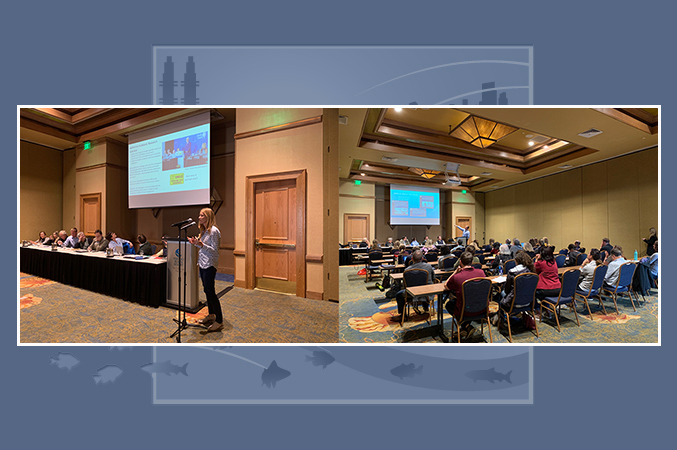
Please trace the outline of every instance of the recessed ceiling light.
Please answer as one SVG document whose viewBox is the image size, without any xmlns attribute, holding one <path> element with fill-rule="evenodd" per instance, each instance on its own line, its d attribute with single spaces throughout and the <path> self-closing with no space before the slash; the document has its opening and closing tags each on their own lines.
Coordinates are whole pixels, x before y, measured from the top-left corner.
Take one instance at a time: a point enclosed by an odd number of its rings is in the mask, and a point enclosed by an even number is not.
<svg viewBox="0 0 677 450">
<path fill-rule="evenodd" d="M 562 169 L 567 169 L 573 167 L 572 165 L 566 164 L 564 165 L 558 167 Z"/>
<path fill-rule="evenodd" d="M 550 146 L 546 145 L 545 144 L 544 149 L 548 149 L 549 147 Z"/>
<path fill-rule="evenodd" d="M 532 138 L 533 136 L 533 134 L 528 134 L 524 136 L 527 138 Z"/>
<path fill-rule="evenodd" d="M 533 141 L 529 141 L 528 145 L 531 146 L 535 145 L 534 144 L 534 142 Z"/>
<path fill-rule="evenodd" d="M 493 174 L 489 172 L 488 172 L 483 172 L 479 175 L 485 176 L 489 176 Z"/>
<path fill-rule="evenodd" d="M 395 112 L 401 112 L 402 110 L 402 108 L 394 108 Z"/>
</svg>

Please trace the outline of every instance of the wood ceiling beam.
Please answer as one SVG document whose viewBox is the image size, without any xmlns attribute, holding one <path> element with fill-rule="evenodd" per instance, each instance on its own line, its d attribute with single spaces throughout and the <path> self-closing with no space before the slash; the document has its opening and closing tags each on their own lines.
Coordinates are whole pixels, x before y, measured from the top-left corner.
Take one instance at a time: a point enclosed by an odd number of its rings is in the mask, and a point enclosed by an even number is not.
<svg viewBox="0 0 677 450">
<path fill-rule="evenodd" d="M 73 134 L 60 130 L 49 125 L 34 121 L 25 117 L 20 117 L 20 128 L 23 128 L 51 136 L 68 141 L 68 142 L 77 143 L 77 138 Z"/>
<path fill-rule="evenodd" d="M 652 127 L 641 121 L 633 117 L 618 109 L 614 108 L 591 108 L 597 111 L 623 123 L 644 132 L 648 134 L 652 134 Z"/>
<path fill-rule="evenodd" d="M 360 147 L 386 152 L 430 159 L 432 158 L 437 160 L 462 164 L 506 172 L 523 174 L 524 172 L 521 168 L 472 159 L 467 158 L 445 153 L 432 153 L 424 149 L 408 147 L 401 147 L 394 145 L 385 144 L 373 142 L 363 142 Z"/>
<path fill-rule="evenodd" d="M 147 113 L 121 122 L 116 123 L 89 133 L 84 134 L 78 137 L 78 144 L 88 140 L 93 140 L 110 134 L 117 133 L 122 131 L 145 123 L 154 120 L 161 119 L 174 114 L 183 110 L 184 109 L 166 108 L 161 108 L 159 109 L 151 110 Z"/>
<path fill-rule="evenodd" d="M 654 116 L 654 115 L 640 108 L 622 108 L 623 111 L 630 115 L 647 124 L 648 125 L 653 126 L 658 124 L 658 116 Z"/>
<path fill-rule="evenodd" d="M 351 171 L 350 180 L 358 180 L 389 184 L 402 184 L 413 185 L 431 188 L 438 188 L 444 190 L 457 190 L 459 191 L 464 189 L 471 190 L 471 188 L 460 186 L 453 186 L 443 185 L 439 182 L 429 182 L 414 180 L 405 180 L 387 177 L 367 176 L 362 176 L 357 173 Z"/>
<path fill-rule="evenodd" d="M 587 148 L 582 148 L 579 150 L 577 150 L 552 160 L 549 160 L 537 165 L 530 167 L 526 169 L 525 174 L 530 174 L 537 171 L 578 158 L 586 156 L 597 152 L 598 151 L 593 149 Z"/>
</svg>

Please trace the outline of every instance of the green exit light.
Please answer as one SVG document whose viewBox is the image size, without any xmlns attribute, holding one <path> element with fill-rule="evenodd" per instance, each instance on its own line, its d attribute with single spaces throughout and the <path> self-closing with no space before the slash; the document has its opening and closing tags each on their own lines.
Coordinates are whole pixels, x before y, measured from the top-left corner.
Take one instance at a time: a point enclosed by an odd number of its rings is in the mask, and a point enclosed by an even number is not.
<svg viewBox="0 0 677 450">
<path fill-rule="evenodd" d="M 468 191 L 464 189 L 460 192 L 462 192 L 462 194 L 466 194 L 467 192 Z"/>
<path fill-rule="evenodd" d="M 355 185 L 361 185 L 361 180 L 355 180 Z"/>
<path fill-rule="evenodd" d="M 92 148 L 92 144 L 91 141 L 85 141 L 84 144 L 84 150 L 88 150 Z"/>
</svg>

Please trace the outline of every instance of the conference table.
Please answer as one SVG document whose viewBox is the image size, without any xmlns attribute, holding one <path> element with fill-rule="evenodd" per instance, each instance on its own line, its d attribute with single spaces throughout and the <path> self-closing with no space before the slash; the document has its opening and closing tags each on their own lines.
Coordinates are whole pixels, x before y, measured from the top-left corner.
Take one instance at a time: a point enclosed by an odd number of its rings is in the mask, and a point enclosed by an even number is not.
<svg viewBox="0 0 677 450">
<path fill-rule="evenodd" d="M 148 306 L 157 307 L 166 301 L 167 269 L 165 259 L 148 258 L 138 260 L 121 256 L 107 257 L 105 252 L 83 252 L 72 249 L 59 248 L 54 251 L 48 246 L 20 247 L 20 271 L 65 284 Z"/>
</svg>

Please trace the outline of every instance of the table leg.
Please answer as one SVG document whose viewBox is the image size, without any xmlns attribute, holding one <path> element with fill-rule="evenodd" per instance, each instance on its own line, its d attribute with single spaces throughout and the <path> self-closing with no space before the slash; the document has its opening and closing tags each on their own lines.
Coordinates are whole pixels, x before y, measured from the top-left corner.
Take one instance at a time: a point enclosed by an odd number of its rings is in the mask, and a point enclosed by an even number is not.
<svg viewBox="0 0 677 450">
<path fill-rule="evenodd" d="M 437 311 L 438 330 L 440 337 L 443 342 L 448 343 L 449 341 L 444 333 L 443 314 L 443 293 L 438 293 L 438 306 Z"/>
</svg>

